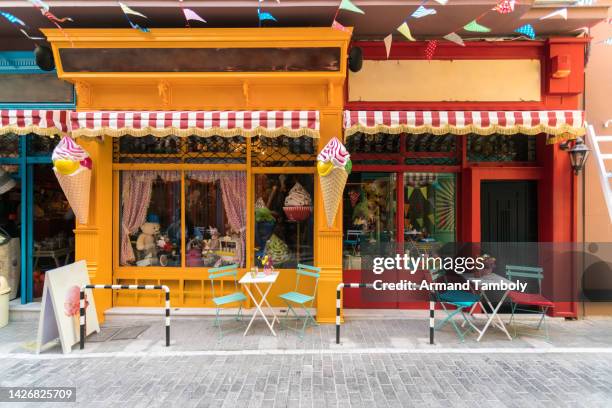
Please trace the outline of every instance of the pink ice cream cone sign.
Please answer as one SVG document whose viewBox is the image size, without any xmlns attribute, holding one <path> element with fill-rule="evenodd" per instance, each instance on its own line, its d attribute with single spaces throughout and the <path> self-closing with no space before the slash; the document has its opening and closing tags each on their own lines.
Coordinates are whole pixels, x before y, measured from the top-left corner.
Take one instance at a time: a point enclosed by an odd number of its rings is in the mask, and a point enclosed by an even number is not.
<svg viewBox="0 0 612 408">
<path fill-rule="evenodd" d="M 325 213 L 328 227 L 332 227 L 339 207 L 347 180 L 352 168 L 352 162 L 349 154 L 346 148 L 339 139 L 334 137 L 330 140 L 319 154 L 317 158 L 317 171 L 320 177 L 320 183 Z"/>
<path fill-rule="evenodd" d="M 88 223 L 89 202 L 90 194 L 91 176 L 93 163 L 88 153 L 71 138 L 66 135 L 59 143 L 52 152 L 53 170 L 64 193 L 79 223 L 84 224 Z"/>
<path fill-rule="evenodd" d="M 80 288 L 75 285 L 68 289 L 65 299 L 64 306 L 64 311 L 67 316 L 72 317 L 78 315 L 80 310 Z M 88 302 L 85 297 L 85 308 L 89 307 L 88 306 Z"/>
</svg>

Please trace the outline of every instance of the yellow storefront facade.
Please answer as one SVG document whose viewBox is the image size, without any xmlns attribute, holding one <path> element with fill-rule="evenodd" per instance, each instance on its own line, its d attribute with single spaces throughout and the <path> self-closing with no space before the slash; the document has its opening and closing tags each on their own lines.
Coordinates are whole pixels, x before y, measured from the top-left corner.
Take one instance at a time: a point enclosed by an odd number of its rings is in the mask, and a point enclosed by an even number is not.
<svg viewBox="0 0 612 408">
<path fill-rule="evenodd" d="M 276 295 L 294 289 L 296 263 L 310 263 L 322 268 L 316 296 L 317 321 L 325 323 L 335 321 L 335 290 L 342 277 L 342 217 L 338 215 L 331 228 L 326 224 L 316 167 L 316 155 L 332 137 L 343 138 L 342 120 L 347 53 L 351 32 L 322 28 L 256 29 L 153 29 L 149 34 L 136 30 L 106 29 L 43 30 L 53 48 L 59 78 L 74 83 L 77 95 L 77 110 L 72 121 L 72 134 L 94 161 L 88 224 L 76 224 L 76 259 L 86 259 L 92 284 L 164 284 L 170 286 L 172 307 L 212 307 L 212 291 L 207 272 L 216 262 L 215 253 L 239 261 L 241 274 L 253 268 L 264 253 L 277 253 L 280 276 L 269 296 L 272 306 L 282 305 Z M 95 293 L 97 309 L 100 314 L 114 306 L 162 306 L 162 295 L 142 292 L 102 293 Z M 312 201 L 309 215 L 295 221 L 283 208 L 280 191 L 286 196 L 298 185 Z M 157 224 L 163 240 L 148 252 L 142 221 Z M 276 213 L 277 223 L 266 230 L 262 207 Z M 223 118 L 207 119 L 211 112 L 234 112 L 229 127 Z M 199 123 L 183 130 L 172 121 L 183 119 Z M 233 284 L 218 284 L 222 291 L 233 291 Z M 291 123 L 287 126 L 273 125 L 280 118 Z M 148 127 L 140 122 L 152 119 Z M 144 196 L 149 202 L 138 202 Z"/>
</svg>

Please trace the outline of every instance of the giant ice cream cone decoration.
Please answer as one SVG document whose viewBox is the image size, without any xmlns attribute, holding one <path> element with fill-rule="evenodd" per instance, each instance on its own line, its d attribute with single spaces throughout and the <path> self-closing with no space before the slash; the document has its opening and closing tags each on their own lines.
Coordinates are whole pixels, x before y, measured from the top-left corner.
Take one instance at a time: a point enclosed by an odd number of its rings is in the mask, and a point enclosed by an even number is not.
<svg viewBox="0 0 612 408">
<path fill-rule="evenodd" d="M 317 160 L 317 170 L 320 177 L 322 195 L 327 222 L 328 228 L 333 225 L 342 197 L 345 185 L 352 168 L 352 164 L 349 153 L 343 144 L 336 138 L 332 138 L 318 155 Z"/>
<path fill-rule="evenodd" d="M 64 193 L 79 223 L 84 224 L 88 222 L 92 161 L 87 152 L 74 142 L 70 137 L 65 136 L 55 148 L 52 155 L 53 164 L 54 164 L 53 170 Z"/>
</svg>

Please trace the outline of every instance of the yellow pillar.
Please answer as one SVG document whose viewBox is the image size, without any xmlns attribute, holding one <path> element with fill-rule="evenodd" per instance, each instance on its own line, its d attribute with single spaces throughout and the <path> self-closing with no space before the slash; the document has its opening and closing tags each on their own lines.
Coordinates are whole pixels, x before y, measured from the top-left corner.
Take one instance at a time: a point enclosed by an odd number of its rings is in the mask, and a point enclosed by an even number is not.
<svg viewBox="0 0 612 408">
<path fill-rule="evenodd" d="M 329 228 L 326 220 L 318 174 L 315 177 L 316 196 L 315 203 L 315 230 L 316 234 L 315 251 L 316 264 L 321 268 L 321 275 L 318 286 L 317 295 L 317 322 L 322 323 L 334 323 L 336 312 L 335 302 L 337 285 L 342 281 L 342 201 L 333 226 Z M 319 141 L 319 150 L 321 150 L 332 137 L 337 137 L 342 141 L 342 110 L 326 110 L 321 112 L 320 122 L 321 132 L 321 137 Z"/>
<path fill-rule="evenodd" d="M 112 199 L 112 141 L 108 138 L 103 141 L 98 139 L 80 138 L 76 141 L 89 153 L 93 163 L 90 207 L 88 224 L 77 224 L 75 231 L 75 260 L 86 260 L 90 279 L 93 284 L 112 284 Z M 112 293 L 108 291 L 99 291 L 94 291 L 95 302 L 99 321 L 104 322 L 104 311 L 112 307 Z"/>
</svg>

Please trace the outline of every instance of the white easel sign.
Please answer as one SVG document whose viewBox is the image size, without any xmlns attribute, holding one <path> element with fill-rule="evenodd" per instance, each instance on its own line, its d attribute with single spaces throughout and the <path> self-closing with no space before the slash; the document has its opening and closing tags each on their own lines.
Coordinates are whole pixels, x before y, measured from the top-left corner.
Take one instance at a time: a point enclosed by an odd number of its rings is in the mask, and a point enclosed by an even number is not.
<svg viewBox="0 0 612 408">
<path fill-rule="evenodd" d="M 85 261 L 79 261 L 62 267 L 47 271 L 45 277 L 36 348 L 36 352 L 40 353 L 41 347 L 49 342 L 59 338 L 64 354 L 70 353 L 73 345 L 80 341 L 79 330 L 80 288 L 90 283 Z M 100 331 L 96 310 L 91 290 L 85 290 L 86 298 L 86 312 L 87 330 L 86 335 Z"/>
</svg>

